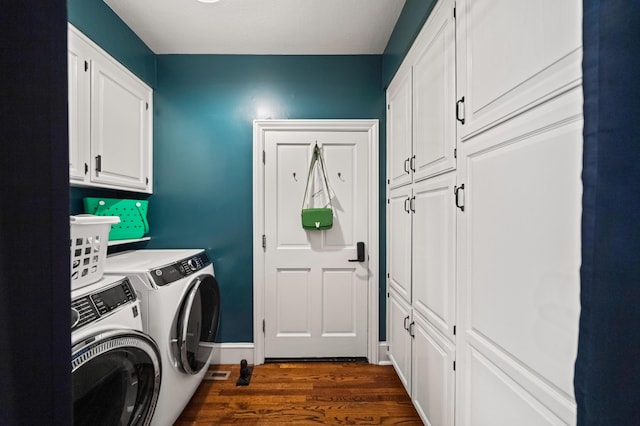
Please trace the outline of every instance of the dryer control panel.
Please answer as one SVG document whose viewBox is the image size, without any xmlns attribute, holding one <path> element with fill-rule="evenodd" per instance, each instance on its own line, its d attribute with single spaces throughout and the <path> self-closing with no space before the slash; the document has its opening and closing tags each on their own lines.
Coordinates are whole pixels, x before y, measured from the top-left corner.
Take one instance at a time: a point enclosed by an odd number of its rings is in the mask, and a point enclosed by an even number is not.
<svg viewBox="0 0 640 426">
<path fill-rule="evenodd" d="M 203 251 L 195 255 L 170 265 L 150 271 L 150 274 L 152 279 L 157 286 L 165 286 L 190 275 L 202 269 L 211 264 L 211 261 L 206 252 Z"/>
</svg>

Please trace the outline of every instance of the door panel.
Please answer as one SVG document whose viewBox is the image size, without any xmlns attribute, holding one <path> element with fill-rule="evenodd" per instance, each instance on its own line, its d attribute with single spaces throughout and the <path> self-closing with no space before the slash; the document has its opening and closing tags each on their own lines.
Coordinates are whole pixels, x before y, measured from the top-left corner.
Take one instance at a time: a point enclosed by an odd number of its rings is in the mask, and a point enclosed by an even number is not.
<svg viewBox="0 0 640 426">
<path fill-rule="evenodd" d="M 466 390 L 458 398 L 488 398 L 497 383 L 505 384 L 492 398 L 498 398 L 493 405 L 508 406 L 513 399 L 534 398 L 569 424 L 575 423 L 575 402 L 573 392 L 573 370 L 578 340 L 580 244 L 582 132 L 581 91 L 576 89 L 515 119 L 482 134 L 461 149 L 459 180 L 465 183 L 465 212 L 458 212 L 459 224 L 459 260 L 459 324 L 458 343 L 463 357 L 474 356 L 489 360 L 509 381 L 487 376 L 482 369 L 487 366 L 468 359 L 460 364 L 459 377 L 466 377 L 457 388 Z M 499 403 L 499 395 L 510 389 L 515 393 Z M 468 408 L 476 402 L 462 399 L 460 407 Z M 511 381 L 518 383 L 519 389 L 507 384 Z M 531 396 L 519 395 L 525 391 Z M 464 371 L 474 367 L 477 371 Z"/>
<path fill-rule="evenodd" d="M 431 425 L 454 426 L 454 408 L 455 374 L 453 366 L 455 359 L 455 348 L 453 344 L 445 339 L 442 335 L 418 314 L 414 312 L 412 370 L 412 389 L 411 396 L 415 407 L 425 424 Z"/>
<path fill-rule="evenodd" d="M 456 121 L 453 113 L 455 105 L 455 23 L 450 2 L 444 2 L 437 6 L 416 42 L 426 46 L 419 54 L 413 67 L 413 156 L 413 180 L 415 181 L 455 168 L 455 159 L 454 154 Z"/>
<path fill-rule="evenodd" d="M 265 254 L 265 357 L 334 357 L 367 355 L 368 287 L 368 262 L 348 262 L 356 256 L 356 243 L 362 241 L 367 247 L 368 213 L 368 159 L 369 141 L 367 132 L 280 130 L 265 134 L 265 227 L 267 239 Z M 332 201 L 334 213 L 333 227 L 325 231 L 307 231 L 302 228 L 300 216 L 311 155 L 316 142 L 321 146 L 331 191 L 334 195 Z"/>
<path fill-rule="evenodd" d="M 406 390 L 410 395 L 411 389 L 411 338 L 409 334 L 408 329 L 411 319 L 411 313 L 409 305 L 394 290 L 390 290 L 388 299 L 388 315 L 387 334 L 388 354 L 389 358 Z"/>
<path fill-rule="evenodd" d="M 412 282 L 413 308 L 422 314 L 443 334 L 453 341 L 453 329 L 455 322 L 455 311 L 456 283 L 455 279 L 456 233 L 455 229 L 456 215 L 454 200 L 455 172 L 429 179 L 414 185 L 413 241 L 412 260 Z"/>
<path fill-rule="evenodd" d="M 399 69 L 398 74 L 389 87 L 387 93 L 387 102 L 388 106 L 387 113 L 387 175 L 391 188 L 411 182 L 412 177 L 409 166 L 409 161 L 412 154 L 412 109 L 411 86 L 411 67 Z"/>
<path fill-rule="evenodd" d="M 558 1 L 550 0 L 539 1 L 515 0 L 457 0 L 458 32 L 458 97 L 465 97 L 464 107 L 465 125 L 459 125 L 459 136 L 465 137 L 493 125 L 546 99 L 557 94 L 570 84 L 579 83 L 581 76 L 581 2 L 577 0 Z"/>
<path fill-rule="evenodd" d="M 145 143 L 149 136 L 149 107 L 150 96 L 147 89 L 106 60 L 92 62 L 92 102 L 91 112 L 92 154 L 101 155 L 101 171 L 97 171 L 95 155 L 92 159 L 93 181 L 98 182 L 126 185 L 133 188 L 146 189 L 148 172 L 146 162 L 149 144 Z"/>
<path fill-rule="evenodd" d="M 390 191 L 387 208 L 387 240 L 388 246 L 387 255 L 388 259 L 387 264 L 390 286 L 396 290 L 407 302 L 411 302 L 412 293 L 411 276 L 411 251 L 412 237 L 411 222 L 412 220 L 409 208 L 412 191 L 411 186 L 407 185 Z"/>
</svg>

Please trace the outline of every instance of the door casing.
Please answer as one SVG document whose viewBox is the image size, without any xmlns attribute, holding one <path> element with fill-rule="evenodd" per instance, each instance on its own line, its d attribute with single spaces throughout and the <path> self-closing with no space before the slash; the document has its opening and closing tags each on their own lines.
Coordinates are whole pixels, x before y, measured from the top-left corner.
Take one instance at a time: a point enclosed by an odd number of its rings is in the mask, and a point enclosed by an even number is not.
<svg viewBox="0 0 640 426">
<path fill-rule="evenodd" d="M 272 130 L 309 131 L 323 131 L 336 130 L 368 132 L 370 146 L 368 163 L 369 171 L 368 242 L 369 268 L 370 272 L 368 286 L 368 361 L 373 364 L 378 364 L 379 360 L 378 350 L 379 306 L 379 180 L 379 166 L 378 162 L 379 142 L 379 122 L 376 118 L 369 120 L 254 120 L 253 151 L 253 287 L 254 339 L 254 365 L 264 364 L 265 337 L 263 331 L 264 310 L 265 262 L 265 252 L 262 245 L 265 232 L 264 216 L 265 184 L 263 156 L 265 133 Z"/>
</svg>

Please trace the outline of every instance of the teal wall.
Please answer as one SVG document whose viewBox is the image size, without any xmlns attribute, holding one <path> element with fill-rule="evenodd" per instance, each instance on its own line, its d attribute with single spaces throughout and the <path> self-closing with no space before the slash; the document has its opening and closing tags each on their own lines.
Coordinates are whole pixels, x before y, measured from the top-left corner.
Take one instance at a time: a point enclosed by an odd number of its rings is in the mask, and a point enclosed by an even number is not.
<svg viewBox="0 0 640 426">
<path fill-rule="evenodd" d="M 101 0 L 67 0 L 67 9 L 68 21 L 149 85 L 154 88 L 156 79 L 155 60 L 155 55 L 119 17 Z"/>
<path fill-rule="evenodd" d="M 432 10 L 437 0 L 406 0 L 405 4 L 392 33 L 384 52 L 382 66 L 383 88 L 388 86 L 419 32 Z"/>
<path fill-rule="evenodd" d="M 223 303 L 219 339 L 224 342 L 253 342 L 252 247 L 252 172 L 253 120 L 258 118 L 257 111 L 262 108 L 269 110 L 269 119 L 375 119 L 384 120 L 384 93 L 380 86 L 381 56 L 285 56 L 159 55 L 157 59 L 157 85 L 154 95 L 154 192 L 149 214 L 152 238 L 148 248 L 204 247 L 212 257 L 221 289 Z"/>
<path fill-rule="evenodd" d="M 150 198 L 149 218 L 152 241 L 127 248 L 206 248 L 213 259 L 222 291 L 222 318 L 218 342 L 253 342 L 252 255 L 252 121 L 257 117 L 257 109 L 264 107 L 271 111 L 269 117 L 281 119 L 380 119 L 380 211 L 380 321 L 379 335 L 381 342 L 386 339 L 386 302 L 385 177 L 385 86 L 389 83 L 434 4 L 434 0 L 408 0 L 392 35 L 384 55 L 366 56 L 155 55 L 117 16 L 102 0 L 68 0 L 68 20 L 141 78 L 154 89 L 154 194 L 150 196 L 119 191 L 70 188 L 70 210 L 72 214 L 82 212 L 82 198 L 86 196 Z"/>
</svg>

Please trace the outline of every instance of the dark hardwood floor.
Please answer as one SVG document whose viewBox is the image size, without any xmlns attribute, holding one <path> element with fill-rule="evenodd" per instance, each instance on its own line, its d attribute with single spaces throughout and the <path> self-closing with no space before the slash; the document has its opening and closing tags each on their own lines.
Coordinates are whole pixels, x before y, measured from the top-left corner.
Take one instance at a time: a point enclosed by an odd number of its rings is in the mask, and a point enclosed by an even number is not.
<svg viewBox="0 0 640 426">
<path fill-rule="evenodd" d="M 241 371 L 239 365 L 210 366 L 210 370 L 227 371 L 232 372 L 227 380 L 204 380 L 177 421 L 177 426 L 196 425 L 306 425 L 310 424 L 357 425 L 422 425 L 420 419 L 392 366 L 381 366 L 358 362 L 350 363 L 306 362 L 302 363 L 280 363 L 255 366 L 248 386 L 235 386 Z"/>
</svg>

